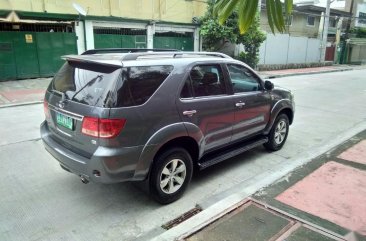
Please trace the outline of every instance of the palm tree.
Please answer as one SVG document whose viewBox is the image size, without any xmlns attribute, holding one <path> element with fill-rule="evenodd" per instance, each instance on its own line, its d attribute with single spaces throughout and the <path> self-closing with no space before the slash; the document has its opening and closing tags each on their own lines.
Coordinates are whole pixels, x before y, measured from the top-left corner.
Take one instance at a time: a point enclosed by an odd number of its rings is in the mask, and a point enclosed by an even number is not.
<svg viewBox="0 0 366 241">
<path fill-rule="evenodd" d="M 223 24 L 231 14 L 233 11 L 237 10 L 239 19 L 238 23 L 241 34 L 245 33 L 253 22 L 255 18 L 257 12 L 258 2 L 260 0 L 216 0 L 216 2 L 213 11 L 214 16 L 218 16 L 220 24 Z M 284 0 L 284 9 L 281 0 L 266 0 L 266 8 L 268 20 L 268 23 L 273 33 L 274 33 L 275 28 L 280 32 L 285 31 L 285 26 L 284 15 L 289 16 L 292 10 L 293 0 Z"/>
</svg>

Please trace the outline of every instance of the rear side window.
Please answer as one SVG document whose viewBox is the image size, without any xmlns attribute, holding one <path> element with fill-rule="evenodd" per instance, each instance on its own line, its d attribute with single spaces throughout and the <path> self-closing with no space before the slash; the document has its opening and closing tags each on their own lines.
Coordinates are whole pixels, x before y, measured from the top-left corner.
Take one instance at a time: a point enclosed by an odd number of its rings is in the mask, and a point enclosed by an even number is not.
<svg viewBox="0 0 366 241">
<path fill-rule="evenodd" d="M 65 63 L 54 77 L 48 88 L 48 91 L 53 92 L 57 92 L 65 94 L 65 98 L 70 100 L 88 105 L 97 106 L 104 106 L 105 100 L 109 96 L 108 92 L 113 88 L 120 73 L 120 68 L 118 67 L 108 66 L 99 64 L 85 63 L 79 63 L 70 61 L 70 62 Z"/>
<path fill-rule="evenodd" d="M 140 105 L 145 103 L 155 92 L 163 82 L 169 75 L 173 69 L 173 66 L 163 65 L 165 66 L 153 66 L 131 67 L 127 67 L 122 69 L 121 78 L 117 86 L 117 102 L 116 107 L 124 107 Z"/>
<path fill-rule="evenodd" d="M 213 96 L 226 94 L 226 91 L 223 74 L 220 65 L 198 65 L 193 68 L 190 72 L 189 76 L 185 83 L 180 96 L 182 98 L 198 97 L 207 96 Z M 190 86 L 191 84 L 193 88 L 193 94 Z"/>
</svg>

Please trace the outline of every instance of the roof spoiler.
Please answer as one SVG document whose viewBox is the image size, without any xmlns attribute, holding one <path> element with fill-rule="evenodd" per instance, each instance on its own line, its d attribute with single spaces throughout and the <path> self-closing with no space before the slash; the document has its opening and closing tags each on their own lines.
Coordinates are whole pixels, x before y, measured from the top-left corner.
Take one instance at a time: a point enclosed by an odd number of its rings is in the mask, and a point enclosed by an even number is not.
<svg viewBox="0 0 366 241">
<path fill-rule="evenodd" d="M 87 63 L 103 65 L 117 68 L 121 68 L 123 65 L 121 61 L 120 60 L 112 59 L 108 59 L 92 58 L 92 56 L 82 55 L 65 55 L 61 57 L 61 58 L 69 62 L 69 61 L 74 62 Z"/>
</svg>

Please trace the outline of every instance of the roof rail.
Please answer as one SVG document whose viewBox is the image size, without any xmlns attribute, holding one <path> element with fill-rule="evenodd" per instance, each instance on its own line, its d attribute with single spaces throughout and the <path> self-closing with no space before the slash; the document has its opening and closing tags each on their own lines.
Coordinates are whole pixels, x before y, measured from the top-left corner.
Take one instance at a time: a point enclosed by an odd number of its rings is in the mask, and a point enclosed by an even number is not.
<svg viewBox="0 0 366 241">
<path fill-rule="evenodd" d="M 149 57 L 158 56 L 156 57 L 162 56 L 170 58 L 182 58 L 186 56 L 207 56 L 223 58 L 228 58 L 232 59 L 231 57 L 225 54 L 217 52 L 189 52 L 171 51 L 173 52 L 166 51 L 163 51 L 159 52 L 138 52 L 127 54 L 121 58 L 122 61 L 131 60 L 135 60 L 139 58 L 140 57 Z"/>
<path fill-rule="evenodd" d="M 103 48 L 99 49 L 93 49 L 85 51 L 82 55 L 88 55 L 102 53 L 131 53 L 144 52 L 144 53 L 149 51 L 152 52 L 170 52 L 174 51 L 179 52 L 179 50 L 173 49 L 163 49 L 155 48 L 157 49 L 138 48 Z"/>
</svg>

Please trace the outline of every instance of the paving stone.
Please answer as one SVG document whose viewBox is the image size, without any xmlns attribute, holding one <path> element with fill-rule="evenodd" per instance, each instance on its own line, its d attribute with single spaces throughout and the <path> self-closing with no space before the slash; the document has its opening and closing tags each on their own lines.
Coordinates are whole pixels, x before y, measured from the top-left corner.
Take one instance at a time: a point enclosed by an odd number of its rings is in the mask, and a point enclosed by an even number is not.
<svg viewBox="0 0 366 241">
<path fill-rule="evenodd" d="M 309 229 L 302 226 L 294 231 L 290 236 L 285 239 L 285 241 L 331 241 L 335 239 L 331 238 Z"/>
<path fill-rule="evenodd" d="M 257 241 L 268 240 L 272 237 L 277 234 L 290 223 L 288 220 L 258 207 L 254 205 L 250 205 L 232 216 L 230 214 L 209 226 L 200 232 L 185 240 L 192 241 L 208 241 L 206 240 L 215 241 L 240 241 L 244 240 L 249 241 Z"/>
<path fill-rule="evenodd" d="M 350 230 L 355 231 L 366 236 L 366 172 L 358 169 L 330 161 L 325 164 L 303 179 L 277 196 L 276 200 L 298 209 L 327 220 Z"/>
<path fill-rule="evenodd" d="M 350 161 L 366 164 L 366 140 L 363 140 L 352 147 L 348 149 L 339 155 L 338 158 L 339 158 Z"/>
</svg>

